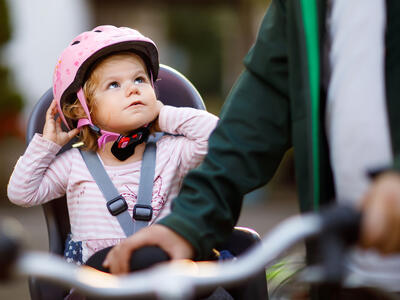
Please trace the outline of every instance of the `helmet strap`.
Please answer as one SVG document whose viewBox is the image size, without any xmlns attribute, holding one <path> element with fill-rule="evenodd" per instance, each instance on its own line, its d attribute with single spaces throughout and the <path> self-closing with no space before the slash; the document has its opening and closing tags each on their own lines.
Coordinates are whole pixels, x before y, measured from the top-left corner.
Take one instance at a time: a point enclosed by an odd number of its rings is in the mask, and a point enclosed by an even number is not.
<svg viewBox="0 0 400 300">
<path fill-rule="evenodd" d="M 92 123 L 91 116 L 90 118 L 90 113 L 87 105 L 87 101 L 83 91 L 83 88 L 80 88 L 77 93 L 77 97 L 88 119 L 90 123 Z"/>
</svg>

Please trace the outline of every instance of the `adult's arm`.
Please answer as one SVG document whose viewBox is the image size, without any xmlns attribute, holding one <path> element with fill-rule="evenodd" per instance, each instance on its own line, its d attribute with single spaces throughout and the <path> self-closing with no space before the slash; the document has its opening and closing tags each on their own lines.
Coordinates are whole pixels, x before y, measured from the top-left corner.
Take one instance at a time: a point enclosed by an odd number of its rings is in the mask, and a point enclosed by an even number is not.
<svg viewBox="0 0 400 300">
<path fill-rule="evenodd" d="M 202 164 L 196 169 L 191 171 L 185 179 L 180 193 L 173 203 L 172 213 L 158 222 L 169 228 L 183 237 L 193 245 L 197 259 L 206 258 L 212 249 L 225 240 L 238 220 L 244 194 L 267 183 L 276 170 L 285 152 L 291 145 L 289 100 L 288 102 L 288 60 L 287 55 L 285 9 L 283 1 L 273 1 L 264 19 L 255 44 L 245 58 L 245 69 L 233 88 L 223 108 L 218 126 L 209 139 L 209 151 Z"/>
</svg>

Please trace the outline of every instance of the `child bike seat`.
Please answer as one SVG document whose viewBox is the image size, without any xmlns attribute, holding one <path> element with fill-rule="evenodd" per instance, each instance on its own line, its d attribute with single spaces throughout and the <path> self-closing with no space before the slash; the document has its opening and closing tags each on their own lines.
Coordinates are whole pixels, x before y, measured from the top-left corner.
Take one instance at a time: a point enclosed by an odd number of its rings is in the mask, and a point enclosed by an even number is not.
<svg viewBox="0 0 400 300">
<path fill-rule="evenodd" d="M 155 87 L 157 98 L 165 104 L 180 107 L 190 107 L 205 110 L 205 105 L 199 93 L 189 80 L 180 73 L 172 68 L 165 65 L 160 65 L 158 79 L 155 83 Z M 49 249 L 50 252 L 62 256 L 64 252 L 64 244 L 68 234 L 70 233 L 70 226 L 66 201 L 65 196 L 51 201 L 42 205 L 48 231 Z M 53 93 L 51 88 L 42 95 L 34 107 L 28 122 L 26 136 L 26 142 L 28 145 L 35 133 L 42 133 L 45 121 L 46 112 L 53 98 Z M 29 280 L 30 295 L 32 300 L 54 300 L 63 299 L 68 292 L 67 290 L 36 278 L 31 277 Z M 260 240 L 258 234 L 251 230 L 245 228 L 235 229 L 235 233 L 227 244 L 227 249 L 238 256 L 243 251 Z M 73 140 L 61 149 L 60 153 L 69 149 L 76 140 Z M 266 284 L 262 283 L 261 295 L 263 293 L 265 300 Z"/>
</svg>

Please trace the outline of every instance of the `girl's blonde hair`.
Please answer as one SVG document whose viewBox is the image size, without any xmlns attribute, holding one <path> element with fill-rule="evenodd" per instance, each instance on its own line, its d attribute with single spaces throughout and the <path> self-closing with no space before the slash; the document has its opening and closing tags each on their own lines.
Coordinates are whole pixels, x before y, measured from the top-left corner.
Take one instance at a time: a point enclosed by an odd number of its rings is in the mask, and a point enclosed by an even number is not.
<svg viewBox="0 0 400 300">
<path fill-rule="evenodd" d="M 94 121 L 95 117 L 92 113 L 95 102 L 94 96 L 98 81 L 97 73 L 95 68 L 83 86 L 83 90 L 88 108 L 91 115 L 92 121 Z M 98 147 L 97 141 L 98 137 L 87 125 L 81 128 L 78 138 L 80 142 L 84 142 L 83 143 L 82 149 L 89 151 L 97 151 Z M 65 117 L 70 119 L 76 121 L 83 118 L 87 118 L 83 108 L 79 100 L 77 98 L 74 102 L 70 103 L 66 103 L 62 108 L 63 113 Z"/>
</svg>

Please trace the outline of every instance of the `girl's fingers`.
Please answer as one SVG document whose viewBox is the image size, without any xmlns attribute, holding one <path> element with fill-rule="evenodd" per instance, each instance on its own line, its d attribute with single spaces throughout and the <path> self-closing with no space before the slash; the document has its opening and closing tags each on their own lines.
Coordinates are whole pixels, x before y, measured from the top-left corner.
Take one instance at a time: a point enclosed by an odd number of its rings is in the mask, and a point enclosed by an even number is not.
<svg viewBox="0 0 400 300">
<path fill-rule="evenodd" d="M 57 114 L 58 110 L 57 108 L 57 104 L 55 100 L 54 99 L 52 103 L 53 107 L 53 113 L 54 115 Z"/>
<path fill-rule="evenodd" d="M 65 132 L 64 132 L 61 126 L 61 120 L 58 116 L 56 119 L 55 129 L 57 134 L 57 136 L 61 137 L 67 133 Z"/>
<path fill-rule="evenodd" d="M 68 142 L 75 136 L 79 133 L 79 130 L 75 128 L 67 132 L 64 131 L 61 126 L 61 120 L 59 116 L 57 116 L 54 123 L 55 123 L 54 127 L 55 137 L 55 142 L 61 145 L 62 146 L 66 144 Z"/>
<path fill-rule="evenodd" d="M 54 105 L 53 106 L 54 101 L 53 101 L 48 108 L 46 112 L 46 120 L 50 119 L 52 116 L 53 109 Z"/>
<path fill-rule="evenodd" d="M 57 122 L 55 122 L 56 124 L 56 130 L 57 134 L 61 133 L 62 131 L 61 124 L 61 120 L 58 116 L 55 121 Z"/>
<path fill-rule="evenodd" d="M 55 114 L 57 113 L 56 102 L 57 101 L 53 100 L 50 105 L 48 109 L 47 108 L 46 116 L 46 120 L 48 120 L 54 117 Z"/>
<path fill-rule="evenodd" d="M 71 139 L 74 137 L 79 133 L 79 129 L 76 128 L 71 130 L 67 133 L 70 140 Z"/>
</svg>

